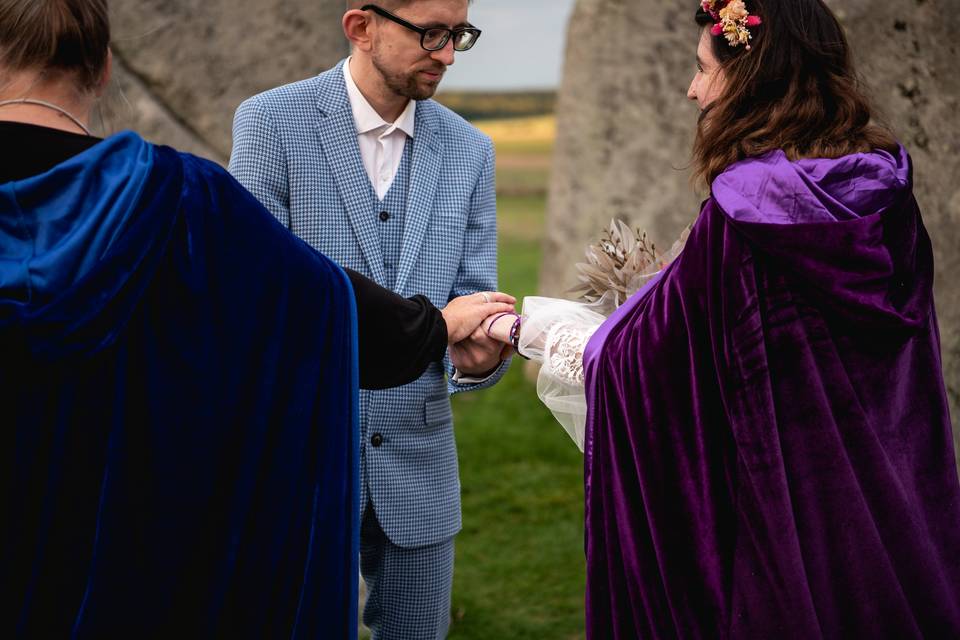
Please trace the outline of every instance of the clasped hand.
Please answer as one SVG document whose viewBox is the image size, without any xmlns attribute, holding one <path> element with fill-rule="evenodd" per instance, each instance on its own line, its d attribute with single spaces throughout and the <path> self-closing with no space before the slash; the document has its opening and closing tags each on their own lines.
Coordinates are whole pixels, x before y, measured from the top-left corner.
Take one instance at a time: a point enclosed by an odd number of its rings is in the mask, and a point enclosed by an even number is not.
<svg viewBox="0 0 960 640">
<path fill-rule="evenodd" d="M 501 314 L 514 312 L 515 297 L 499 292 L 484 292 L 459 297 L 452 300 L 441 312 L 447 325 L 449 352 L 452 364 L 463 374 L 475 377 L 485 377 L 490 374 L 505 360 L 512 354 L 512 347 L 488 335 L 485 327 L 491 319 Z"/>
</svg>

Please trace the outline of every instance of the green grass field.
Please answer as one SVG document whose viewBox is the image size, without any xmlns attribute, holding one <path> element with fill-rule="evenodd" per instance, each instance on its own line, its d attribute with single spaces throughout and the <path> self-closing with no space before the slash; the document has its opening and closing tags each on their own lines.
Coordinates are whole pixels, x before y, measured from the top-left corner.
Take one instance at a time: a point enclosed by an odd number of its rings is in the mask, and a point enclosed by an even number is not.
<svg viewBox="0 0 960 640">
<path fill-rule="evenodd" d="M 464 527 L 456 542 L 456 563 L 453 598 L 454 622 L 450 637 L 458 639 L 543 638 L 583 638 L 583 558 L 582 455 L 537 398 L 534 384 L 525 378 L 522 363 L 517 361 L 499 385 L 486 391 L 455 396 L 454 402 L 462 487 Z M 540 257 L 540 239 L 529 232 L 537 219 L 542 227 L 543 197 L 502 197 L 499 202 L 501 223 L 500 258 L 501 288 L 519 297 L 536 293 L 536 275 Z"/>
<path fill-rule="evenodd" d="M 582 455 L 536 396 L 535 385 L 525 377 L 523 362 L 517 360 L 502 381 L 490 390 L 456 396 L 454 402 L 463 502 L 463 530 L 457 538 L 451 640 L 554 639 L 583 638 L 583 595 L 584 581 Z M 552 146 L 552 129 L 530 136 L 529 120 L 517 129 L 527 136 L 494 131 L 498 157 L 499 276 L 501 288 L 519 298 L 536 293 L 544 219 L 547 170 L 523 177 L 531 187 L 519 194 L 503 185 L 504 178 L 515 179 L 514 157 L 528 155 L 547 167 Z"/>
</svg>

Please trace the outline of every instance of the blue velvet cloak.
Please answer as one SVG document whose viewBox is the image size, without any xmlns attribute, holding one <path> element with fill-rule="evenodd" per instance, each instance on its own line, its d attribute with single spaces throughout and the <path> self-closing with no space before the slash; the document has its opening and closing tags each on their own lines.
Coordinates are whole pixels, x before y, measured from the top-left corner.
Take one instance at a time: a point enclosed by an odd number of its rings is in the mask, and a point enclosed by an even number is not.
<svg viewBox="0 0 960 640">
<path fill-rule="evenodd" d="M 588 409 L 585 451 L 587 585 L 587 636 L 596 640 L 647 638 L 960 638 L 960 487 L 955 466 L 932 291 L 933 255 L 913 194 L 909 159 L 902 148 L 898 156 L 882 152 L 791 163 L 781 151 L 738 163 L 719 176 L 680 256 L 652 283 L 629 300 L 594 335 L 585 353 Z"/>
<path fill-rule="evenodd" d="M 0 557 L 3 594 L 0 618 L 3 637 L 223 637 L 352 638 L 356 633 L 358 438 L 355 309 L 349 282 L 340 268 L 291 235 L 224 171 L 209 162 L 148 143 L 126 132 L 106 140 L 41 175 L 0 186 L 0 414 L 3 428 Z"/>
</svg>

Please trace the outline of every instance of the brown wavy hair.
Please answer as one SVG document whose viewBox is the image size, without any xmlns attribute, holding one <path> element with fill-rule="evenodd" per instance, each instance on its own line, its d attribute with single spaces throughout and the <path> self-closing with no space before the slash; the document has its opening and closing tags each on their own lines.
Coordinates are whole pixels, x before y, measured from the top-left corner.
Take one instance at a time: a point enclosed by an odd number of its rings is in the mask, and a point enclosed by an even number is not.
<svg viewBox="0 0 960 640">
<path fill-rule="evenodd" d="M 694 178 L 709 186 L 720 173 L 734 162 L 781 148 L 791 160 L 816 157 L 829 158 L 881 149 L 895 153 L 897 141 L 888 129 L 873 122 L 873 111 L 853 67 L 848 43 L 840 23 L 822 0 L 747 0 L 746 5 L 751 15 L 759 15 L 763 23 L 752 28 L 751 49 L 729 46 L 724 36 L 712 37 L 713 52 L 720 64 L 725 81 L 722 92 L 701 114 L 693 150 Z M 713 25 L 710 15 L 699 9 L 695 21 L 706 29 Z"/>
<path fill-rule="evenodd" d="M 7 72 L 33 70 L 48 74 L 65 73 L 74 74 L 79 88 L 86 90 L 97 86 L 106 68 L 110 39 L 110 30 L 107 0 L 0 0 L 0 64 Z"/>
</svg>

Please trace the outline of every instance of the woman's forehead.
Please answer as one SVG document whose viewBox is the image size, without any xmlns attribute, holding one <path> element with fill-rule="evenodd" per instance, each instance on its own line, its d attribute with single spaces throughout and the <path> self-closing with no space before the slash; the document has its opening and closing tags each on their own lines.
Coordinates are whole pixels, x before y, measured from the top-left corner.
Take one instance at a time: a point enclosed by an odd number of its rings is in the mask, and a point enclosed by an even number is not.
<svg viewBox="0 0 960 640">
<path fill-rule="evenodd" d="M 697 57 L 702 62 L 712 63 L 715 62 L 715 57 L 713 53 L 713 46 L 712 39 L 713 37 L 710 33 L 709 29 L 703 28 L 705 29 L 701 29 L 700 37 L 697 48 Z"/>
</svg>

